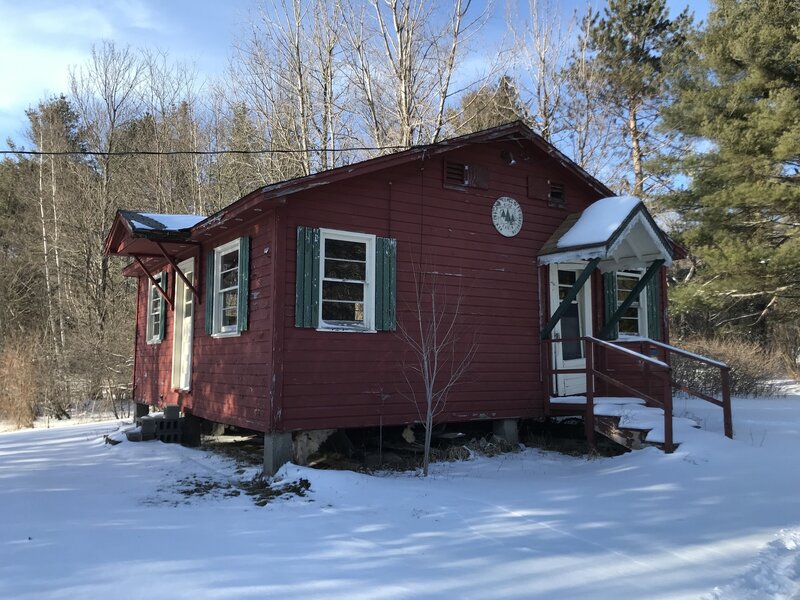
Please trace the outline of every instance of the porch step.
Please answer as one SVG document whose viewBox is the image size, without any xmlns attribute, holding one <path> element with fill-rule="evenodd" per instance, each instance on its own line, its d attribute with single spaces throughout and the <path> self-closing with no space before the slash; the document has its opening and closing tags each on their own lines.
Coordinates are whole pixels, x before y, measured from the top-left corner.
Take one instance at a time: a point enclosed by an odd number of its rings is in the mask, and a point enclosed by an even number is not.
<svg viewBox="0 0 800 600">
<path fill-rule="evenodd" d="M 646 446 L 652 446 L 663 448 L 665 435 L 664 428 L 664 413 L 662 409 L 654 407 L 647 407 L 643 399 L 632 397 L 596 397 L 594 401 L 595 431 L 617 443 L 631 449 L 639 449 Z M 555 414 L 562 414 L 571 410 L 572 414 L 581 414 L 585 411 L 586 398 L 582 396 L 562 397 L 551 399 L 551 408 Z M 673 417 L 673 442 L 676 447 L 683 441 L 681 436 L 686 427 L 699 428 L 698 424 L 689 418 Z"/>
</svg>

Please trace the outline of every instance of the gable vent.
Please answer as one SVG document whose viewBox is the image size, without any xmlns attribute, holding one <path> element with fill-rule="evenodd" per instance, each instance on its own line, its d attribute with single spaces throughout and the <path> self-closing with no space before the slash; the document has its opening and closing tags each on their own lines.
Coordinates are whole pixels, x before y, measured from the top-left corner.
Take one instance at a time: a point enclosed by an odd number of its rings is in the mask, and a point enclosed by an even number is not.
<svg viewBox="0 0 800 600">
<path fill-rule="evenodd" d="M 445 182 L 451 185 L 464 186 L 468 185 L 468 174 L 469 166 L 463 163 L 461 163 L 446 161 L 445 166 Z"/>
<path fill-rule="evenodd" d="M 444 187 L 463 189 L 470 188 L 488 189 L 489 185 L 489 173 L 487 168 L 483 166 L 450 161 L 445 161 L 444 166 Z"/>
<path fill-rule="evenodd" d="M 549 191 L 548 202 L 550 206 L 562 208 L 566 206 L 565 189 L 564 184 L 551 182 L 549 184 Z"/>
</svg>

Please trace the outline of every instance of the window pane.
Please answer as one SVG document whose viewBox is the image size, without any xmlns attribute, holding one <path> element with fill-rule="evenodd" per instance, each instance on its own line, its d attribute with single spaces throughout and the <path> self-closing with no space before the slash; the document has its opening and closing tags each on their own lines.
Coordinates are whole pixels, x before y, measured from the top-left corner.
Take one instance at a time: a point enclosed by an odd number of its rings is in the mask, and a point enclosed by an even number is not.
<svg viewBox="0 0 800 600">
<path fill-rule="evenodd" d="M 222 273 L 221 280 L 221 289 L 225 289 L 235 287 L 237 287 L 238 283 L 238 270 L 233 270 L 226 272 Z"/>
<path fill-rule="evenodd" d="M 239 253 L 237 249 L 222 255 L 220 262 L 220 271 L 223 272 L 233 269 L 238 269 L 238 263 Z"/>
<path fill-rule="evenodd" d="M 577 304 L 570 304 L 560 321 L 561 326 L 562 339 L 577 338 L 581 337 L 580 328 L 579 312 Z M 583 356 L 581 342 L 577 341 L 575 342 L 567 342 L 561 343 L 562 349 L 562 358 L 565 360 L 577 359 Z"/>
<path fill-rule="evenodd" d="M 363 322 L 364 311 L 364 307 L 363 303 L 349 303 L 324 301 L 322 304 L 322 320 L 330 322 Z"/>
<path fill-rule="evenodd" d="M 325 245 L 324 254 L 326 258 L 336 258 L 362 261 L 366 261 L 366 243 L 360 242 L 355 242 L 332 239 L 325 239 Z"/>
<path fill-rule="evenodd" d="M 238 290 L 234 289 L 229 291 L 223 292 L 222 297 L 222 306 L 223 310 L 231 309 L 236 310 L 238 303 Z"/>
<path fill-rule="evenodd" d="M 338 300 L 363 301 L 364 297 L 364 285 L 359 283 L 343 283 L 337 282 L 323 281 L 323 300 Z"/>
<path fill-rule="evenodd" d="M 325 264 L 325 272 L 324 276 L 328 278 L 343 279 L 360 280 L 362 281 L 366 279 L 366 263 L 362 262 L 352 262 L 333 259 L 326 259 Z"/>
<path fill-rule="evenodd" d="M 237 312 L 235 307 L 233 308 L 227 308 L 223 309 L 222 316 L 222 327 L 235 326 L 237 323 Z"/>
<path fill-rule="evenodd" d="M 572 286 L 575 283 L 577 276 L 576 272 L 572 271 L 568 271 L 558 270 L 558 280 L 560 285 Z"/>
<path fill-rule="evenodd" d="M 619 320 L 619 332 L 622 333 L 638 335 L 639 334 L 638 325 L 638 318 L 633 320 L 624 318 Z"/>
</svg>

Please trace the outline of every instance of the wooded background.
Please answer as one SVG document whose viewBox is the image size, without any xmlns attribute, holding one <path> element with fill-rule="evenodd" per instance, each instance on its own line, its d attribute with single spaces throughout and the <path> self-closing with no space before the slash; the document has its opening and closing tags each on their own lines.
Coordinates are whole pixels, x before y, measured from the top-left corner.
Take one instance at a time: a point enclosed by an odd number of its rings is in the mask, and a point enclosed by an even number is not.
<svg viewBox="0 0 800 600">
<path fill-rule="evenodd" d="M 37 414 L 61 418 L 86 401 L 117 409 L 128 398 L 132 357 L 135 284 L 120 277 L 121 263 L 102 256 L 102 243 L 117 208 L 208 215 L 262 185 L 520 119 L 612 188 L 644 197 L 675 238 L 690 249 L 690 257 L 673 268 L 670 284 L 674 339 L 744 340 L 796 372 L 800 339 L 800 0 L 716 0 L 706 23 L 696 24 L 688 11 L 670 16 L 663 0 L 612 0 L 601 10 L 566 16 L 555 0 L 507 6 L 505 43 L 489 56 L 482 41 L 489 15 L 500 8 L 466 0 L 284 0 L 255 6 L 234 49 L 226 76 L 208 81 L 160 49 L 121 47 L 110 41 L 98 41 L 87 63 L 74 66 L 64 94 L 41 99 L 27 113 L 28 139 L 0 161 L 0 415 L 28 426 Z"/>
</svg>

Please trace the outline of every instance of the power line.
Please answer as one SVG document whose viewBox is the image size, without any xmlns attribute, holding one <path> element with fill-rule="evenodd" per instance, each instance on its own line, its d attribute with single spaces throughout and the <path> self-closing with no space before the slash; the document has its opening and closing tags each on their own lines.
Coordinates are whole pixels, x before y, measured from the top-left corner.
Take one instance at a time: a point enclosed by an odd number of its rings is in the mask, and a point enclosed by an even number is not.
<svg viewBox="0 0 800 600">
<path fill-rule="evenodd" d="M 133 150 L 127 151 L 46 151 L 24 150 L 0 150 L 0 155 L 54 156 L 171 156 L 186 155 L 190 156 L 229 155 L 295 154 L 312 153 L 337 153 L 355 151 L 372 151 L 420 149 L 430 147 L 431 144 L 408 146 L 396 145 L 370 147 L 366 146 L 343 148 L 275 149 L 241 150 L 204 150 L 200 151 L 188 150 L 162 151 Z"/>
</svg>

